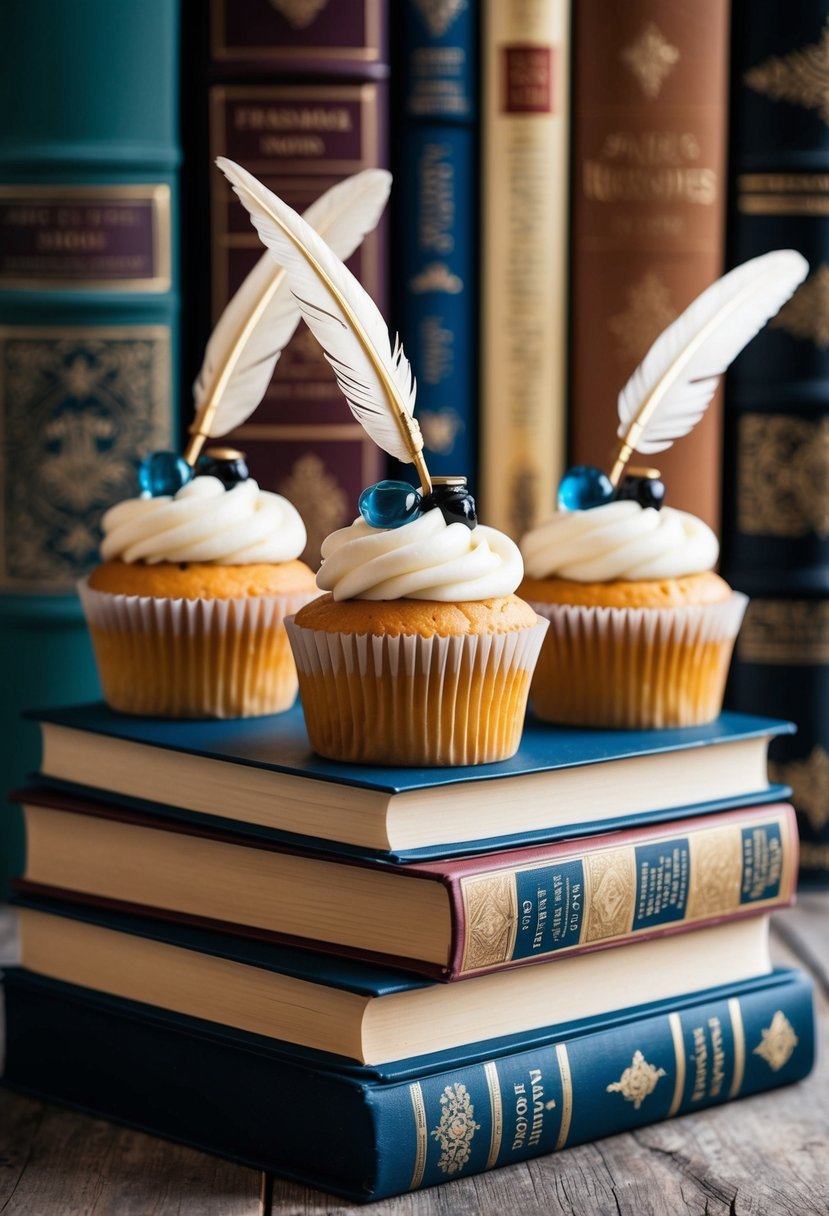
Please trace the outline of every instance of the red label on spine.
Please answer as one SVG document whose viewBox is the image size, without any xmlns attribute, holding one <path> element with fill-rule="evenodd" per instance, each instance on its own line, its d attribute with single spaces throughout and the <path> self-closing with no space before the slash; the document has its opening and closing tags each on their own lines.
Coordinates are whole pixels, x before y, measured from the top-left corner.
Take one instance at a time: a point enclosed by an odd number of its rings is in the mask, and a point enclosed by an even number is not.
<svg viewBox="0 0 829 1216">
<path fill-rule="evenodd" d="M 502 112 L 513 114 L 554 113 L 553 77 L 554 67 L 554 48 L 549 46 L 513 46 L 503 47 L 503 83 Z"/>
</svg>

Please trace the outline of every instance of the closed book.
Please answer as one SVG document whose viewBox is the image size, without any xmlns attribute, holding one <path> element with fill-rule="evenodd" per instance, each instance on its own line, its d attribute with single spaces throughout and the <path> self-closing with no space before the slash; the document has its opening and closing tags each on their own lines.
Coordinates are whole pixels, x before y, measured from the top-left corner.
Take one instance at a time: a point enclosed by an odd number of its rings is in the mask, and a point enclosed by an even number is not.
<svg viewBox="0 0 829 1216">
<path fill-rule="evenodd" d="M 644 939 L 597 954 L 573 955 L 543 965 L 509 969 L 444 985 L 397 969 L 323 955 L 242 936 L 21 893 L 15 899 L 19 912 L 22 966 L 38 974 L 366 1064 L 377 1065 L 433 1052 L 472 1050 L 481 1041 L 518 1035 L 535 1036 L 551 1027 L 621 1009 L 628 1004 L 632 983 L 642 1004 L 765 974 L 771 969 L 768 948 L 768 917 L 763 914 L 696 930 L 683 936 L 681 947 L 670 937 Z"/>
<path fill-rule="evenodd" d="M 601 0 L 579 0 L 574 5 L 572 249 L 570 315 L 571 326 L 570 423 L 571 462 L 609 470 L 618 427 L 617 396 L 655 339 L 724 269 L 724 243 L 729 5 L 722 0 L 632 0 L 614 5 Z M 715 525 L 719 517 L 721 413 L 717 400 L 690 435 L 649 462 L 662 469 L 669 505 L 689 510 Z"/>
<path fill-rule="evenodd" d="M 567 276 L 567 225 L 569 166 L 570 6 L 568 0 L 482 0 L 481 199 L 481 465 L 480 492 L 481 519 L 516 538 L 554 510 L 556 486 L 564 467 L 566 416 Z"/>
<path fill-rule="evenodd" d="M 825 54 L 826 3 L 805 1 L 790 13 L 765 0 L 755 4 L 737 0 L 733 6 L 731 137 L 728 255 L 731 266 L 775 248 L 797 248 L 810 263 L 810 273 L 757 342 L 751 343 L 734 363 L 726 379 L 723 486 L 722 572 L 731 584 L 752 596 L 726 694 L 730 706 L 785 713 L 788 704 L 798 725 L 797 742 L 771 750 L 774 771 L 797 785 L 794 803 L 799 814 L 804 881 L 829 884 L 829 622 L 829 518 L 821 452 L 829 421 L 829 333 L 826 304 L 829 263 L 829 136 L 823 91 L 813 84 Z"/>
<path fill-rule="evenodd" d="M 477 481 L 478 247 L 478 0 L 459 6 L 425 6 L 416 0 L 406 0 L 399 8 L 395 40 L 396 67 L 403 81 L 392 142 L 397 217 L 395 283 L 396 324 L 417 377 L 417 416 L 424 438 L 427 463 L 432 476 L 467 475 L 474 495 L 480 488 Z"/>
<path fill-rule="evenodd" d="M 779 800 L 780 790 L 769 786 L 766 763 L 769 739 L 793 729 L 787 722 L 729 713 L 702 727 L 646 731 L 597 731 L 557 728 L 528 720 L 517 754 L 507 761 L 462 768 L 392 769 L 335 762 L 316 756 L 310 749 L 300 707 L 268 718 L 213 722 L 170 721 L 125 716 L 98 704 L 33 714 L 41 723 L 44 747 L 39 780 L 134 806 L 234 822 L 237 829 L 275 832 L 311 843 L 314 851 L 368 851 L 402 861 L 485 851 L 675 818 L 726 807 Z"/>
<path fill-rule="evenodd" d="M 27 864 L 17 890 L 152 916 L 385 963 L 447 981 L 571 955 L 768 911 L 792 902 L 797 870 L 797 835 L 792 808 L 781 805 L 748 808 L 601 836 L 466 858 L 396 865 L 375 859 L 338 858 L 293 850 L 275 841 L 252 838 L 37 789 L 20 792 L 26 822 Z"/>
<path fill-rule="evenodd" d="M 5 678 L 0 720 L 0 765 L 6 786 L 21 779 L 37 760 L 37 730 L 19 714 L 31 702 L 54 703 L 99 695 L 96 670 L 74 585 L 96 562 L 101 514 L 114 502 L 137 492 L 137 462 L 153 448 L 170 448 L 176 427 L 175 382 L 179 325 L 177 228 L 179 151 L 177 129 L 179 16 L 176 0 L 127 0 L 115 6 L 104 0 L 7 0 L 0 13 L 0 453 L 0 659 Z M 0 896 L 23 858 L 19 826 L 8 814 L 0 836 Z"/>
<path fill-rule="evenodd" d="M 814 1066 L 815 1037 L 811 982 L 800 971 L 778 970 L 769 977 L 577 1023 L 539 1041 L 485 1044 L 476 1059 L 460 1061 L 450 1055 L 374 1070 L 336 1070 L 326 1060 L 289 1053 L 270 1040 L 95 993 L 15 969 L 6 974 L 8 1045 L 5 1082 L 14 1088 L 361 1201 L 378 1199 L 506 1165 L 801 1080 Z"/>
<path fill-rule="evenodd" d="M 244 208 L 213 161 L 223 155 L 241 164 L 300 212 L 337 181 L 363 170 L 387 165 L 388 0 L 355 0 L 347 5 L 319 4 L 296 6 L 252 0 L 188 0 L 185 6 L 185 28 L 196 50 L 189 63 L 184 133 L 188 193 L 196 218 L 185 234 L 189 271 L 186 296 L 195 313 L 188 348 L 188 383 L 197 373 L 211 325 L 262 253 L 262 245 Z M 284 494 L 301 512 L 309 535 L 304 557 L 316 567 L 321 543 L 328 533 L 352 521 L 361 490 L 382 476 L 384 457 L 350 413 L 318 343 L 303 322 L 280 359 L 261 405 L 252 419 L 233 433 L 229 441 L 246 452 L 251 473 L 265 488 Z M 386 237 L 383 223 L 349 260 L 349 266 L 383 310 L 386 296 Z M 209 229 L 197 218 L 209 210 Z"/>
</svg>

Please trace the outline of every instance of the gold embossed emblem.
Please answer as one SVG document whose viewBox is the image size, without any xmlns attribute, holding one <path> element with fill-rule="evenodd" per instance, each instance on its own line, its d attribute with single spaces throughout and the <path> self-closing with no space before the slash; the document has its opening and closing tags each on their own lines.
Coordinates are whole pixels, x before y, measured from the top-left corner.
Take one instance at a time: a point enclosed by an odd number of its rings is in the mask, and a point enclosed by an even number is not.
<svg viewBox="0 0 829 1216">
<path fill-rule="evenodd" d="M 647 1097 L 653 1092 L 660 1078 L 666 1075 L 665 1070 L 654 1066 L 648 1063 L 641 1051 L 637 1050 L 633 1056 L 631 1065 L 625 1069 L 619 1081 L 607 1085 L 607 1093 L 620 1092 L 626 1100 L 633 1103 L 634 1109 L 638 1110 Z"/>
<path fill-rule="evenodd" d="M 461 970 L 468 971 L 499 964 L 508 961 L 512 956 L 517 926 L 517 901 L 514 877 L 508 873 L 471 878 L 462 880 L 462 894 L 465 912 L 466 934 Z"/>
<path fill-rule="evenodd" d="M 754 1054 L 758 1055 L 765 1060 L 773 1071 L 779 1071 L 790 1059 L 799 1041 L 791 1024 L 782 1011 L 778 1010 L 774 1013 L 771 1025 L 761 1031 L 761 1043 L 753 1049 Z"/>
<path fill-rule="evenodd" d="M 829 267 L 822 263 L 816 271 L 805 280 L 772 320 L 771 327 L 781 329 L 795 338 L 809 341 L 818 349 L 822 351 L 829 347 Z"/>
<path fill-rule="evenodd" d="M 689 838 L 690 860 L 690 883 L 685 919 L 689 921 L 731 911 L 739 907 L 742 873 L 742 842 L 740 829 L 736 828 L 726 834 L 720 829 L 692 833 Z"/>
<path fill-rule="evenodd" d="M 824 28 L 819 41 L 780 57 L 773 57 L 746 71 L 742 79 L 748 87 L 774 101 L 784 101 L 817 111 L 822 120 L 829 126 L 829 21 Z"/>
<path fill-rule="evenodd" d="M 301 558 L 313 566 L 319 565 L 320 548 L 323 541 L 329 533 L 345 525 L 350 519 L 347 496 L 333 475 L 315 453 L 308 452 L 297 460 L 288 476 L 282 479 L 276 489 L 297 508 L 305 523 L 307 532 L 307 546 Z"/>
<path fill-rule="evenodd" d="M 446 264 L 438 261 L 427 264 L 417 275 L 409 280 L 409 289 L 415 294 L 423 294 L 429 292 L 436 292 L 448 294 L 460 294 L 463 290 L 463 280 L 451 272 Z"/>
<path fill-rule="evenodd" d="M 420 13 L 432 37 L 440 37 L 445 33 L 460 13 L 466 9 L 468 0 L 414 0 L 415 6 Z"/>
<path fill-rule="evenodd" d="M 327 5 L 330 0 L 270 0 L 271 5 L 288 23 L 293 29 L 304 29 L 309 27 L 316 19 L 319 14 Z"/>
<path fill-rule="evenodd" d="M 665 80 L 674 69 L 680 58 L 679 50 L 668 41 L 654 22 L 648 22 L 634 42 L 625 47 L 620 53 L 621 60 L 634 76 L 647 99 L 652 100 L 657 99 Z"/>
<path fill-rule="evenodd" d="M 440 1123 L 429 1133 L 440 1144 L 441 1154 L 437 1164 L 442 1172 L 449 1175 L 459 1172 L 469 1161 L 472 1141 L 480 1126 L 474 1119 L 474 1108 L 467 1088 L 462 1082 L 444 1088 L 440 1101 L 442 1109 Z"/>
<path fill-rule="evenodd" d="M 636 886 L 636 867 L 633 849 L 628 847 L 587 854 L 585 859 L 588 877 L 590 896 L 586 909 L 586 921 L 583 940 L 587 942 L 606 940 L 628 933 L 632 926 L 635 910 Z"/>
<path fill-rule="evenodd" d="M 740 418 L 738 430 L 737 501 L 738 529 L 747 535 L 762 535 L 797 538 L 813 532 L 822 539 L 829 537 L 829 418 L 814 420 L 788 415 L 759 415 L 747 413 Z"/>
<path fill-rule="evenodd" d="M 793 760 L 786 763 L 770 762 L 769 773 L 772 781 L 792 787 L 793 794 L 792 800 L 797 810 L 805 815 L 814 831 L 819 834 L 829 821 L 829 755 L 821 745 L 815 744 L 807 758 Z"/>
<path fill-rule="evenodd" d="M 449 408 L 439 410 L 425 410 L 420 412 L 420 424 L 426 446 L 434 453 L 446 453 L 451 450 L 459 433 L 466 428 L 463 420 L 456 410 Z"/>
<path fill-rule="evenodd" d="M 631 286 L 627 293 L 627 305 L 624 311 L 610 318 L 607 326 L 616 340 L 616 354 L 621 362 L 633 364 L 638 363 L 656 339 L 670 323 L 676 319 L 678 313 L 671 301 L 669 289 L 656 273 L 648 273 Z"/>
</svg>

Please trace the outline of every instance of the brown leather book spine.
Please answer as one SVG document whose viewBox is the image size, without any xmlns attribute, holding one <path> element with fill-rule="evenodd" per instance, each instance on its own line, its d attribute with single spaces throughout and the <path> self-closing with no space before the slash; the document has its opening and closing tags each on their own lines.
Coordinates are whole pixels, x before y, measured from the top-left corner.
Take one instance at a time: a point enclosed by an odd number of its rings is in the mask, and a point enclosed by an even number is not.
<svg viewBox="0 0 829 1216">
<path fill-rule="evenodd" d="M 595 465 L 608 471 L 617 427 L 617 395 L 654 340 L 723 269 L 729 3 L 724 0 L 629 0 L 623 5 L 604 0 L 580 0 L 574 7 L 574 55 L 570 433 L 570 463 Z M 717 527 L 720 489 L 721 414 L 718 398 L 696 429 L 667 452 L 638 462 L 659 466 L 666 484 L 668 504 L 691 511 Z"/>
</svg>

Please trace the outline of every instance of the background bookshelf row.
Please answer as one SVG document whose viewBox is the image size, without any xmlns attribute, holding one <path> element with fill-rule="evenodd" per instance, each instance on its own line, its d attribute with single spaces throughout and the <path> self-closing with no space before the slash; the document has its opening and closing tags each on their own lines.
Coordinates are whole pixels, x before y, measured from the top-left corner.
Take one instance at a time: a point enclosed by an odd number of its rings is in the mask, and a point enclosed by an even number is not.
<svg viewBox="0 0 829 1216">
<path fill-rule="evenodd" d="M 419 379 L 418 410 L 434 473 L 468 473 L 483 519 L 516 535 L 553 508 L 556 483 L 567 461 L 604 465 L 613 443 L 616 394 L 657 334 L 723 269 L 774 247 L 795 246 L 809 259 L 812 273 L 760 344 L 738 360 L 727 387 L 725 424 L 716 406 L 680 449 L 659 459 L 671 502 L 717 524 L 722 491 L 723 574 L 753 596 L 732 679 L 732 705 L 795 718 L 801 732 L 774 745 L 775 778 L 795 786 L 807 872 L 829 871 L 829 713 L 824 692 L 829 651 L 826 413 L 829 210 L 829 0 L 795 0 L 782 11 L 770 0 L 634 0 L 622 6 L 599 0 L 404 0 L 123 0 L 116 13 L 104 0 L 8 0 L 0 22 L 0 395 L 2 399 L 0 596 L 6 693 L 2 705 L 3 774 L 10 785 L 36 766 L 36 735 L 18 721 L 19 708 L 95 697 L 98 687 L 73 585 L 95 560 L 100 514 L 136 487 L 129 453 L 171 445 L 187 423 L 191 385 L 213 320 L 258 255 L 258 240 L 211 160 L 227 153 L 301 209 L 333 181 L 370 165 L 390 165 L 396 178 L 389 220 L 365 245 L 353 265 L 401 334 Z M 330 370 L 303 327 L 281 361 L 262 407 L 236 437 L 259 481 L 295 501 L 307 521 L 311 561 L 324 534 L 350 520 L 360 488 L 383 475 L 377 451 L 343 407 Z"/>
</svg>

